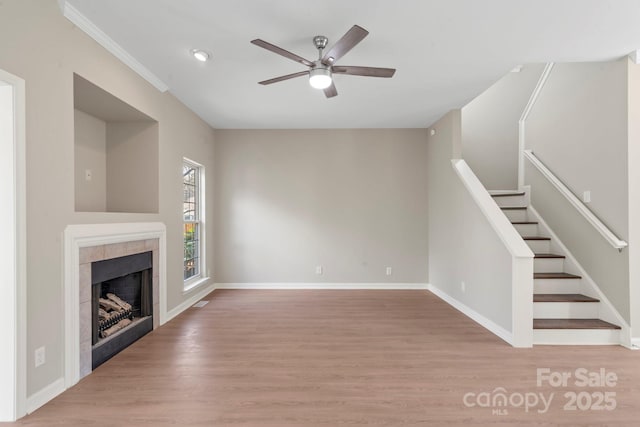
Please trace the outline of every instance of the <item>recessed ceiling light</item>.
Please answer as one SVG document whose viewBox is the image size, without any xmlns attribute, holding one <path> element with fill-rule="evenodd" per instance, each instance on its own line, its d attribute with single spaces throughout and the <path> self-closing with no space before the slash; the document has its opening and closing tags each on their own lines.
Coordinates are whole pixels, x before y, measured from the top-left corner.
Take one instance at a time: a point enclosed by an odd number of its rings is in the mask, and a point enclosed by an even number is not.
<svg viewBox="0 0 640 427">
<path fill-rule="evenodd" d="M 209 53 L 203 50 L 197 49 L 193 49 L 192 51 L 191 49 L 191 54 L 198 60 L 202 62 L 206 62 L 210 57 Z"/>
</svg>

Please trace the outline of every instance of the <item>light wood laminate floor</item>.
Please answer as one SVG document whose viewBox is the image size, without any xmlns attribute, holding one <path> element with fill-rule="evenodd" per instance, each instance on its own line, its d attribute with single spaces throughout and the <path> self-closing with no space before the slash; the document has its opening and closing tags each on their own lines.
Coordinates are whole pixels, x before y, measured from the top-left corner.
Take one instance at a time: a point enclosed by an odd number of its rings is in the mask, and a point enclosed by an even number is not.
<svg viewBox="0 0 640 427">
<path fill-rule="evenodd" d="M 514 349 L 427 291 L 239 290 L 218 290 L 209 295 L 210 303 L 203 308 L 192 308 L 128 348 L 48 404 L 13 425 L 63 426 L 353 426 L 554 425 L 640 425 L 640 353 L 620 347 L 559 347 L 537 346 L 532 349 Z M 574 385 L 576 368 L 599 373 L 601 368 L 618 376 L 615 386 L 581 387 Z M 566 387 L 536 386 L 537 368 L 549 368 L 550 372 L 569 372 L 572 376 Z M 512 401 L 501 407 L 468 407 L 463 401 L 473 405 L 500 386 Z M 615 410 L 586 410 L 587 397 L 595 403 L 602 392 L 614 393 Z M 530 399 L 541 393 L 547 399 L 554 393 L 548 411 L 541 413 L 543 403 L 527 411 L 518 405 L 521 396 Z M 564 410 L 572 392 L 581 397 L 575 410 Z"/>
</svg>

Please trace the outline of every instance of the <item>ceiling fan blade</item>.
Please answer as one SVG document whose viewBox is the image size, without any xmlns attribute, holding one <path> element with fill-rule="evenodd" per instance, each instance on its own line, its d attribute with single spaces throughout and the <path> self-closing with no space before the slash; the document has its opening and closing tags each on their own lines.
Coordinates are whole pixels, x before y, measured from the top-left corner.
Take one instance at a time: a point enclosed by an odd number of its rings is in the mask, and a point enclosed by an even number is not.
<svg viewBox="0 0 640 427">
<path fill-rule="evenodd" d="M 303 72 L 298 72 L 282 76 L 259 82 L 259 84 L 263 85 L 267 85 L 275 83 L 294 78 L 304 76 L 309 74 L 309 72 L 307 71 L 301 71 Z"/>
<path fill-rule="evenodd" d="M 369 32 L 363 28 L 355 24 L 341 39 L 337 41 L 329 51 L 322 58 L 321 62 L 327 65 L 331 65 L 332 64 L 343 56 L 367 36 Z"/>
<path fill-rule="evenodd" d="M 287 58 L 304 65 L 310 67 L 312 67 L 314 64 L 310 61 L 286 50 L 260 39 L 256 39 L 251 41 L 251 43 L 258 46 Z"/>
<path fill-rule="evenodd" d="M 325 95 L 327 98 L 331 98 L 336 96 L 338 95 L 337 90 L 333 81 L 332 81 L 331 85 L 325 89 L 324 90 Z"/>
<path fill-rule="evenodd" d="M 394 75 L 396 70 L 391 68 L 364 67 L 360 66 L 332 66 L 332 72 L 336 74 L 343 74 L 363 76 L 376 77 L 390 78 Z"/>
</svg>

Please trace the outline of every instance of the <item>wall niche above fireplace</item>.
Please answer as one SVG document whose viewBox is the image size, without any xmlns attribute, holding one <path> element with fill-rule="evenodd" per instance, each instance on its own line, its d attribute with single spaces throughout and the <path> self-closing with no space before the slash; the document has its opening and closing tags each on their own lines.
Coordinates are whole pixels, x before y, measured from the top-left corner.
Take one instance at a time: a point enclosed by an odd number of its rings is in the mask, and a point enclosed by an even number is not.
<svg viewBox="0 0 640 427">
<path fill-rule="evenodd" d="M 74 73 L 74 104 L 75 208 L 76 212 L 114 212 L 137 213 L 158 213 L 159 197 L 159 138 L 157 121 L 82 77 Z"/>
</svg>

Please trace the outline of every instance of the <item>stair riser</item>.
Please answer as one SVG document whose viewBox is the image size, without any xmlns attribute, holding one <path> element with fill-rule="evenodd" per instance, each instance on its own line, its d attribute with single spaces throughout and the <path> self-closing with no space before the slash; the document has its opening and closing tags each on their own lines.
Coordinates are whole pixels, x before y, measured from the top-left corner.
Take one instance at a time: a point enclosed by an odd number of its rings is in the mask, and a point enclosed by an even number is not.
<svg viewBox="0 0 640 427">
<path fill-rule="evenodd" d="M 507 217 L 511 222 L 518 222 L 527 221 L 527 214 L 526 210 L 503 210 L 503 211 Z"/>
<path fill-rule="evenodd" d="M 580 285 L 581 279 L 534 279 L 534 293 L 543 294 L 572 294 L 581 293 Z"/>
<path fill-rule="evenodd" d="M 505 196 L 503 197 L 493 197 L 493 200 L 500 206 L 526 206 L 526 201 L 524 196 Z"/>
<path fill-rule="evenodd" d="M 534 258 L 534 272 L 542 273 L 543 272 L 560 272 L 564 271 L 564 259 L 560 258 Z"/>
<path fill-rule="evenodd" d="M 531 236 L 538 235 L 538 228 L 537 224 L 514 224 L 514 226 L 519 234 L 522 236 Z"/>
<path fill-rule="evenodd" d="M 557 330 L 549 330 L 535 329 L 533 332 L 533 343 L 540 345 L 613 345 L 620 344 L 620 330 L 594 330 L 590 329 L 580 330 L 571 329 Z"/>
<path fill-rule="evenodd" d="M 534 253 L 549 253 L 550 251 L 550 241 L 548 240 L 525 240 L 525 242 L 530 248 Z"/>
<path fill-rule="evenodd" d="M 533 313 L 534 318 L 543 319 L 587 319 L 598 318 L 599 313 L 598 308 L 599 302 L 537 302 L 533 304 Z"/>
</svg>

